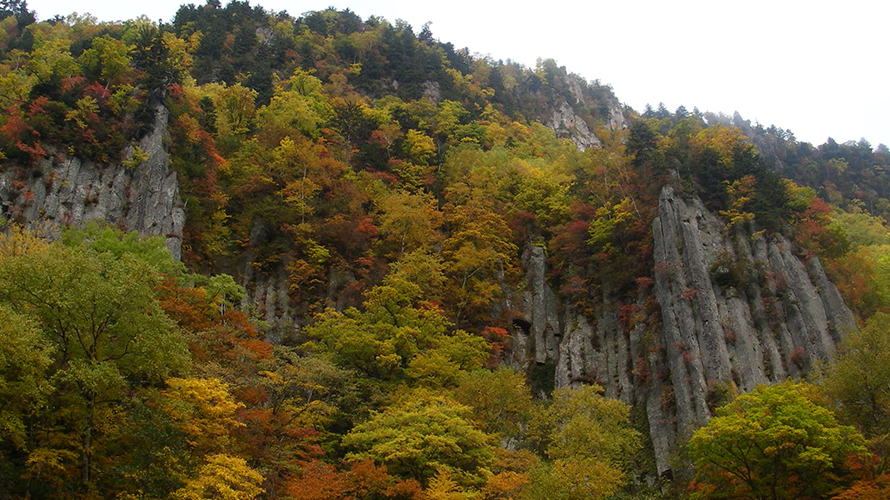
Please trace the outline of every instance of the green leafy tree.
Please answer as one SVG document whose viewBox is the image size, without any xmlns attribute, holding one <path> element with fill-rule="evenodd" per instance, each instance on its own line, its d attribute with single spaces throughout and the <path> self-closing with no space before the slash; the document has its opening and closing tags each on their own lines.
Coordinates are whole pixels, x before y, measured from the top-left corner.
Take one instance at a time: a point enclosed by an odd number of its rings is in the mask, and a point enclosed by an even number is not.
<svg viewBox="0 0 890 500">
<path fill-rule="evenodd" d="M 394 249 L 398 256 L 419 249 L 427 249 L 437 242 L 439 238 L 436 232 L 442 221 L 442 215 L 436 208 L 435 201 L 430 195 L 414 194 L 404 191 L 397 191 L 380 200 L 381 218 L 380 230 L 384 237 L 389 247 Z"/>
<path fill-rule="evenodd" d="M 216 454 L 208 457 L 206 463 L 201 468 L 197 477 L 188 480 L 182 488 L 174 492 L 172 498 L 179 500 L 199 500 L 209 498 L 224 500 L 251 500 L 258 497 L 263 491 L 261 487 L 263 479 L 262 475 L 250 468 L 244 459 L 224 454 Z"/>
<path fill-rule="evenodd" d="M 27 64 L 27 69 L 42 83 L 48 83 L 59 84 L 63 78 L 81 75 L 81 68 L 70 52 L 71 40 L 64 38 L 52 38 L 39 34 L 35 38 L 35 45 Z"/>
<path fill-rule="evenodd" d="M 434 340 L 430 348 L 420 352 L 410 361 L 406 374 L 417 384 L 432 387 L 455 387 L 464 374 L 472 370 L 479 370 L 489 357 L 489 345 L 484 339 L 461 330 L 457 330 L 449 335 L 442 336 Z"/>
<path fill-rule="evenodd" d="M 603 388 L 597 385 L 589 385 L 577 389 L 561 388 L 554 391 L 552 403 L 543 412 L 544 421 L 550 426 L 546 441 L 547 445 L 546 452 L 552 458 L 566 458 L 574 456 L 583 456 L 612 464 L 619 469 L 624 469 L 640 446 L 640 434 L 630 427 L 629 415 L 630 407 L 619 400 L 603 397 Z"/>
<path fill-rule="evenodd" d="M 107 35 L 92 40 L 92 47 L 84 52 L 80 57 L 80 61 L 89 76 L 103 83 L 107 86 L 116 85 L 124 82 L 127 73 L 130 69 L 131 63 L 129 55 L 130 48 L 123 42 Z"/>
<path fill-rule="evenodd" d="M 403 395 L 401 399 L 381 412 L 373 415 L 368 421 L 357 426 L 344 437 L 343 444 L 352 451 L 348 457 L 355 459 L 369 458 L 386 465 L 388 470 L 405 478 L 413 478 L 425 484 L 442 468 L 459 477 L 462 483 L 479 485 L 483 481 L 486 468 L 494 459 L 494 450 L 491 436 L 477 429 L 471 422 L 469 408 L 441 395 L 424 391 L 415 391 Z"/>
<path fill-rule="evenodd" d="M 84 247 L 67 247 L 57 243 L 45 245 L 33 242 L 33 238 L 15 233 L 0 238 L 0 300 L 26 317 L 41 331 L 44 339 L 53 349 L 52 364 L 48 376 L 55 387 L 36 428 L 32 432 L 27 467 L 31 472 L 63 470 L 76 478 L 77 488 L 91 488 L 94 483 L 95 457 L 105 438 L 114 435 L 114 426 L 109 420 L 113 407 L 130 396 L 135 388 L 159 383 L 168 377 L 189 367 L 190 361 L 185 340 L 176 331 L 156 300 L 154 289 L 161 281 L 151 267 L 127 254 L 118 257 L 108 252 L 98 254 Z"/>
<path fill-rule="evenodd" d="M 27 449 L 27 434 L 26 423 L 43 409 L 52 386 L 46 375 L 51 363 L 52 347 L 42 335 L 36 323 L 13 310 L 5 304 L 0 304 L 0 398 L 3 402 L 0 406 L 0 442 L 9 441 L 16 449 Z"/>
<path fill-rule="evenodd" d="M 850 479 L 848 457 L 867 454 L 863 437 L 852 427 L 840 425 L 831 411 L 814 401 L 815 387 L 806 384 L 789 381 L 778 385 L 760 387 L 717 410 L 717 416 L 693 435 L 688 444 L 688 452 L 697 469 L 693 489 L 698 498 L 805 499 L 826 498 L 829 493 Z"/>
<path fill-rule="evenodd" d="M 438 303 L 442 301 L 442 290 L 445 279 L 443 272 L 443 264 L 441 256 L 419 249 L 402 255 L 397 262 L 391 263 L 391 270 L 387 280 L 395 282 L 405 282 L 413 284 L 419 288 L 418 296 L 429 302 Z"/>
<path fill-rule="evenodd" d="M 292 77 L 279 84 L 269 104 L 259 109 L 257 113 L 257 125 L 266 144 L 278 144 L 284 137 L 298 132 L 311 137 L 317 137 L 320 132 L 320 125 L 331 118 L 333 111 L 319 79 L 302 70 L 297 70 Z"/>
<path fill-rule="evenodd" d="M 827 396 L 838 403 L 838 413 L 843 420 L 856 426 L 870 442 L 871 449 L 885 461 L 890 455 L 890 371 L 890 315 L 879 312 L 867 320 L 865 325 L 859 332 L 849 332 L 840 346 L 837 360 L 829 369 L 824 384 Z"/>
<path fill-rule="evenodd" d="M 511 443 L 521 442 L 527 425 L 531 418 L 533 410 L 532 396 L 523 374 L 505 367 L 501 367 L 493 371 L 481 370 L 464 373 L 458 386 L 454 391 L 454 396 L 457 401 L 472 408 L 473 419 L 479 428 L 488 433 L 497 435 Z"/>
<path fill-rule="evenodd" d="M 404 374 L 404 370 L 419 351 L 430 346 L 434 339 L 445 334 L 447 321 L 438 310 L 416 308 L 413 300 L 418 290 L 417 286 L 403 287 L 385 283 L 369 291 L 365 304 L 366 312 L 351 308 L 344 312 L 328 311 L 311 327 L 306 329 L 307 335 L 318 340 L 312 345 L 331 358 L 340 366 L 356 369 L 373 378 L 385 380 L 400 379 Z"/>
<path fill-rule="evenodd" d="M 307 335 L 317 340 L 308 345 L 343 367 L 355 369 L 374 379 L 392 381 L 402 380 L 407 376 L 415 380 L 424 380 L 426 385 L 455 385 L 460 371 L 480 369 L 488 356 L 488 344 L 483 339 L 460 330 L 449 332 L 451 325 L 439 307 L 421 300 L 423 289 L 412 280 L 426 276 L 435 278 L 436 262 L 424 259 L 422 254 L 409 254 L 412 258 L 401 263 L 383 282 L 365 294 L 364 312 L 352 307 L 342 313 L 330 310 L 320 316 L 318 321 L 306 330 Z M 414 273 L 424 268 L 433 272 L 422 276 Z"/>
<path fill-rule="evenodd" d="M 541 464 L 530 472 L 530 484 L 527 499 L 555 498 L 569 500 L 588 498 L 604 498 L 616 492 L 625 482 L 625 477 L 635 455 L 641 447 L 641 435 L 630 426 L 629 414 L 630 408 L 619 400 L 602 397 L 603 389 L 596 384 L 577 389 L 561 388 L 554 391 L 552 402 L 539 410 L 530 423 L 530 440 L 549 457 L 550 461 Z"/>
<path fill-rule="evenodd" d="M 224 152 L 236 151 L 253 126 L 256 115 L 255 103 L 257 92 L 240 84 L 219 88 L 212 97 L 216 112 L 216 128 L 219 134 L 217 143 Z"/>
<path fill-rule="evenodd" d="M 445 288 L 445 304 L 455 323 L 460 326 L 465 322 L 478 320 L 480 315 L 487 311 L 502 294 L 502 278 L 512 272 L 517 248 L 511 241 L 511 233 L 502 216 L 488 209 L 472 205 L 463 205 L 446 211 L 446 224 L 452 227 L 451 235 L 443 242 L 443 256 L 445 260 L 445 273 L 448 279 Z"/>
<path fill-rule="evenodd" d="M 529 484 L 523 491 L 521 498 L 528 500 L 596 500 L 607 498 L 616 493 L 623 482 L 622 474 L 607 463 L 598 461 L 588 458 L 578 458 L 569 460 L 560 459 L 553 462 L 540 462 L 529 471 Z"/>
<path fill-rule="evenodd" d="M 185 266 L 175 258 L 166 247 L 163 237 L 145 237 L 134 231 L 124 233 L 107 223 L 93 221 L 82 228 L 72 228 L 63 232 L 62 241 L 66 246 L 87 248 L 99 254 L 108 253 L 117 258 L 121 258 L 125 254 L 153 268 L 155 272 L 174 278 L 185 278 Z"/>
</svg>

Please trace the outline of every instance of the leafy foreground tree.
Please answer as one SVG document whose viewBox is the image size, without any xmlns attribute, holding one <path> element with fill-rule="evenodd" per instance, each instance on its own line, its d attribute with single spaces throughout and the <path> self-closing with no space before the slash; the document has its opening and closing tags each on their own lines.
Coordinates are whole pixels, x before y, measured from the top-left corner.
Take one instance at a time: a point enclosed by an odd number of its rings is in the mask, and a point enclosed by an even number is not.
<svg viewBox="0 0 890 500">
<path fill-rule="evenodd" d="M 16 227 L 0 238 L 0 498 L 182 498 L 222 498 L 252 500 L 263 491 L 264 477 L 247 462 L 255 451 L 242 440 L 246 408 L 228 383 L 218 378 L 197 378 L 194 373 L 225 372 L 223 364 L 246 366 L 253 361 L 251 346 L 262 352 L 255 339 L 232 337 L 243 323 L 237 314 L 220 311 L 226 296 L 232 295 L 234 284 L 227 275 L 208 278 L 186 275 L 158 238 L 144 238 L 96 226 L 64 234 L 63 241 L 51 243 Z M 213 352 L 217 369 L 193 364 L 192 352 Z M 205 286 L 187 287 L 186 281 L 201 281 Z M 239 356 L 226 356 L 230 343 Z"/>
<path fill-rule="evenodd" d="M 865 326 L 859 331 L 848 334 L 840 346 L 838 359 L 829 369 L 828 375 L 824 380 L 824 388 L 827 396 L 837 404 L 839 418 L 859 429 L 867 440 L 869 449 L 876 457 L 874 461 L 866 464 L 866 476 L 838 497 L 845 499 L 887 498 L 890 494 L 890 475 L 887 470 L 890 456 L 890 361 L 890 336 L 886 335 L 890 327 L 890 315 L 878 312 L 866 321 Z"/>
<path fill-rule="evenodd" d="M 110 253 L 94 253 L 84 248 L 45 243 L 31 234 L 15 231 L 11 235 L 0 238 L 0 302 L 25 317 L 15 315 L 10 319 L 21 322 L 23 332 L 38 330 L 42 338 L 34 346 L 48 345 L 51 351 L 51 362 L 48 367 L 35 347 L 30 347 L 25 358 L 37 360 L 49 387 L 26 383 L 33 375 L 23 373 L 20 377 L 24 389 L 41 397 L 29 407 L 20 407 L 19 421 L 7 419 L 16 453 L 8 458 L 31 480 L 25 485 L 31 494 L 44 487 L 90 490 L 100 478 L 95 474 L 107 442 L 116 434 L 115 408 L 136 389 L 160 383 L 169 376 L 189 367 L 189 353 L 185 342 L 154 299 L 154 288 L 161 282 L 151 267 L 128 254 L 118 258 Z M 21 438 L 20 422 L 25 422 L 29 432 L 26 444 Z"/>
<path fill-rule="evenodd" d="M 482 471 L 495 459 L 491 436 L 473 427 L 468 418 L 470 409 L 447 398 L 422 390 L 406 394 L 402 400 L 375 415 L 368 421 L 355 427 L 344 439 L 343 445 L 356 451 L 349 457 L 357 459 L 374 459 L 386 465 L 392 472 L 417 480 L 423 484 L 439 472 L 445 470 L 452 474 L 459 475 L 469 484 L 482 483 L 485 475 Z"/>
<path fill-rule="evenodd" d="M 591 385 L 577 389 L 561 388 L 554 391 L 552 403 L 540 411 L 530 425 L 531 439 L 551 460 L 542 462 L 529 472 L 530 484 L 523 497 L 531 500 L 546 499 L 561 500 L 604 499 L 617 492 L 625 483 L 625 478 L 634 456 L 641 447 L 641 435 L 630 426 L 628 406 L 620 401 L 604 397 L 602 386 Z"/>
<path fill-rule="evenodd" d="M 691 486 L 694 498 L 801 499 L 825 499 L 855 478 L 852 470 L 857 457 L 863 459 L 867 457 L 864 438 L 852 427 L 840 425 L 831 411 L 814 402 L 815 388 L 807 384 L 789 381 L 775 386 L 762 386 L 717 410 L 717 416 L 693 435 L 688 445 L 688 453 L 694 460 L 697 475 Z"/>
<path fill-rule="evenodd" d="M 248 466 L 243 459 L 223 454 L 209 456 L 206 464 L 201 468 L 199 476 L 186 482 L 186 486 L 176 491 L 173 496 L 176 500 L 199 500 L 209 498 L 215 498 L 225 500 L 251 500 L 263 492 L 259 485 L 262 480 L 262 476 Z"/>
<path fill-rule="evenodd" d="M 890 337 L 886 334 L 890 328 L 890 315 L 883 313 L 877 313 L 866 321 L 865 327 L 861 331 L 850 333 L 839 347 L 839 358 L 831 370 L 825 384 L 828 395 L 840 403 L 840 416 L 859 428 L 867 438 L 885 442 L 890 434 L 890 354 Z"/>
</svg>

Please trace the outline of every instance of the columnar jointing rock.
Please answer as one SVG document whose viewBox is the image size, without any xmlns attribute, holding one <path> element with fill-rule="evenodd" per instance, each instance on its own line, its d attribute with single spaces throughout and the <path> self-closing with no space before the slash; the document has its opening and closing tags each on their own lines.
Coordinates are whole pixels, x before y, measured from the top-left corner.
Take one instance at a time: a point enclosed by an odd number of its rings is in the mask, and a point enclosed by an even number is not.
<svg viewBox="0 0 890 500">
<path fill-rule="evenodd" d="M 241 268 L 247 271 L 242 276 L 242 283 L 249 292 L 249 294 L 241 305 L 242 310 L 252 310 L 264 320 L 268 326 L 265 332 L 265 339 L 272 343 L 279 344 L 298 332 L 299 328 L 295 313 L 292 309 L 289 295 L 290 279 L 284 266 L 279 267 L 276 272 L 268 274 L 255 273 L 251 267 Z"/>
<path fill-rule="evenodd" d="M 545 263 L 542 249 L 528 248 L 523 257 L 528 282 L 522 313 L 530 325 L 527 350 L 538 363 L 551 360 L 556 342 L 556 385 L 571 386 L 595 381 L 605 387 L 607 395 L 633 403 L 646 412 L 659 473 L 668 470 L 675 449 L 711 417 L 713 409 L 738 392 L 750 391 L 757 385 L 802 376 L 817 359 L 832 358 L 840 338 L 857 327 L 853 316 L 815 257 L 805 263 L 792 253 L 789 243 L 779 235 L 766 236 L 737 227 L 729 229 L 697 199 L 685 200 L 667 186 L 660 195 L 658 215 L 653 223 L 654 249 L 653 294 L 660 310 L 629 327 L 617 319 L 622 306 L 642 312 L 649 296 L 643 293 L 628 305 L 610 297 L 608 284 L 603 284 L 604 295 L 593 317 L 583 317 L 567 306 L 560 322 L 551 320 L 560 306 L 544 280 Z"/>
<path fill-rule="evenodd" d="M 164 106 L 157 106 L 155 124 L 152 132 L 140 142 L 140 148 L 148 154 L 148 160 L 138 166 L 132 178 L 129 195 L 130 208 L 125 219 L 126 226 L 141 233 L 164 236 L 168 247 L 177 259 L 181 256 L 182 232 L 185 221 L 185 214 L 179 198 L 179 187 L 175 173 L 169 170 L 169 159 L 164 144 L 164 137 L 167 132 L 168 112 Z"/>
<path fill-rule="evenodd" d="M 791 252 L 790 244 L 780 235 L 769 236 L 736 228 L 727 232 L 724 224 L 705 208 L 697 198 L 686 202 L 667 186 L 660 195 L 658 216 L 654 222 L 655 294 L 662 311 L 661 344 L 665 346 L 676 408 L 675 440 L 682 441 L 709 418 L 713 407 L 723 402 L 726 393 L 751 391 L 757 384 L 782 381 L 788 376 L 797 377 L 806 372 L 815 360 L 831 358 L 842 335 L 856 329 L 855 319 L 815 257 L 805 264 Z M 656 449 L 659 470 L 667 469 L 671 449 Z M 661 415 L 655 412 L 649 414 L 652 435 L 662 432 L 653 418 Z"/>
<path fill-rule="evenodd" d="M 13 190 L 16 172 L 10 168 L 0 178 L 0 199 L 7 216 L 26 222 L 29 226 L 44 225 L 68 226 L 81 224 L 93 220 L 104 220 L 141 233 L 166 237 L 167 246 L 176 258 L 180 258 L 185 215 L 181 204 L 176 174 L 170 171 L 168 155 L 164 146 L 164 137 L 167 132 L 168 111 L 162 106 L 157 106 L 153 132 L 141 140 L 139 146 L 149 157 L 135 168 L 127 168 L 119 164 L 102 165 L 63 154 L 55 155 L 40 162 L 22 187 Z"/>
<path fill-rule="evenodd" d="M 523 253 L 522 259 L 526 273 L 527 290 L 523 297 L 523 309 L 529 312 L 528 316 L 529 329 L 528 334 L 532 337 L 534 348 L 534 362 L 541 364 L 557 358 L 559 341 L 557 337 L 561 331 L 559 312 L 560 305 L 556 296 L 546 282 L 546 260 L 543 248 L 536 246 L 529 246 Z"/>
</svg>

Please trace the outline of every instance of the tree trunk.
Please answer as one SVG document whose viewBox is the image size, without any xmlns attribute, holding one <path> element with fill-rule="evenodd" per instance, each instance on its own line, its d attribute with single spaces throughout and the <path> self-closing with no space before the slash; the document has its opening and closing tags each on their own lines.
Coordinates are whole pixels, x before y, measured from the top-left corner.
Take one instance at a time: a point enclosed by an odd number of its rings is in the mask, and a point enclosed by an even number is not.
<svg viewBox="0 0 890 500">
<path fill-rule="evenodd" d="M 95 395 L 91 394 L 87 398 L 87 417 L 85 426 L 82 437 L 82 453 L 81 476 L 82 484 L 85 489 L 90 488 L 91 472 L 91 456 L 92 436 L 94 425 L 94 417 Z"/>
</svg>

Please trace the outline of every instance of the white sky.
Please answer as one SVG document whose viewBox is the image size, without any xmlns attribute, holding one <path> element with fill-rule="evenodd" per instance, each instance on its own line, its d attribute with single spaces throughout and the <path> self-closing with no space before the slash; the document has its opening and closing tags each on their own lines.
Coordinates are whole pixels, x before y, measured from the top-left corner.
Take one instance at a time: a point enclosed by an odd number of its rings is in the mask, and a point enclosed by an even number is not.
<svg viewBox="0 0 890 500">
<path fill-rule="evenodd" d="M 821 145 L 829 136 L 840 142 L 865 138 L 873 145 L 890 143 L 890 107 L 887 22 L 890 18 L 890 2 L 879 0 L 851 0 L 830 2 L 823 0 L 751 0 L 731 3 L 718 0 L 637 0 L 539 1 L 532 3 L 454 0 L 439 3 L 420 0 L 316 0 L 297 2 L 282 0 L 252 0 L 250 4 L 276 11 L 286 10 L 293 16 L 331 6 L 350 9 L 364 19 L 374 15 L 390 20 L 404 19 L 418 32 L 430 20 L 433 37 L 477 53 L 534 67 L 538 58 L 552 58 L 572 72 L 612 86 L 618 98 L 641 113 L 646 103 L 656 106 L 661 101 L 672 111 L 678 107 L 731 114 L 736 110 L 746 119 L 791 130 L 799 140 Z M 153 19 L 171 21 L 182 0 L 155 0 L 148 3 L 104 0 L 28 0 L 40 20 L 76 12 L 88 12 L 103 20 L 123 20 L 144 14 Z"/>
</svg>

